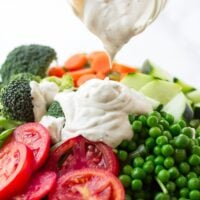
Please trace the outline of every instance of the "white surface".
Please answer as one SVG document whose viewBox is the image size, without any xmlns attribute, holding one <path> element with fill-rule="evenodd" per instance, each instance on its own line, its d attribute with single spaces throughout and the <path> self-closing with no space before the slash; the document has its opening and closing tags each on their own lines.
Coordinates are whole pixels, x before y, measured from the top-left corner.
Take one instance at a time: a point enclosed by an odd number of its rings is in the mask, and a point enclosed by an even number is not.
<svg viewBox="0 0 200 200">
<path fill-rule="evenodd" d="M 15 47 L 24 44 L 35 43 L 49 45 L 57 50 L 59 62 L 61 65 L 67 57 L 76 52 L 89 52 L 93 50 L 98 50 L 103 49 L 101 42 L 85 28 L 83 24 L 73 15 L 65 0 L 0 0 L 0 63 L 2 63 L 6 57 L 7 53 Z M 200 0 L 169 0 L 167 6 L 158 18 L 146 31 L 132 39 L 121 51 L 116 58 L 119 62 L 140 66 L 147 57 L 151 60 L 167 70 L 172 74 L 177 76 L 185 80 L 189 83 L 200 87 L 200 28 L 199 24 L 200 18 Z"/>
</svg>

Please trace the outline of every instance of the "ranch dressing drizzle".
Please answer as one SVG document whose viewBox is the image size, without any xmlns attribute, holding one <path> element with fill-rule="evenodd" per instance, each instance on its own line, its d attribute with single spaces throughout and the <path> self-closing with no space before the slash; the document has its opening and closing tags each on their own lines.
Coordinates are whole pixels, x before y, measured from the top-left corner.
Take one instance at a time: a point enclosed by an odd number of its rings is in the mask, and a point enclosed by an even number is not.
<svg viewBox="0 0 200 200">
<path fill-rule="evenodd" d="M 78 16 L 91 32 L 93 32 L 103 43 L 105 48 L 110 56 L 112 60 L 116 54 L 122 47 L 125 44 L 134 36 L 143 31 L 146 27 L 149 24 L 155 19 L 164 5 L 166 0 L 70 0 L 70 2 L 75 14 Z"/>
</svg>

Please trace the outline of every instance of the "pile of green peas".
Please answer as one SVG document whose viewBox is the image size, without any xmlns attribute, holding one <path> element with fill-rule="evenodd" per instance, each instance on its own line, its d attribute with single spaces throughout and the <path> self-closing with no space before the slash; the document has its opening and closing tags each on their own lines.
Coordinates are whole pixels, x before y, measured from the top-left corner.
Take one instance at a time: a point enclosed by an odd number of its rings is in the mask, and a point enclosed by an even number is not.
<svg viewBox="0 0 200 200">
<path fill-rule="evenodd" d="M 117 155 L 120 162 L 121 171 L 119 177 L 126 191 L 126 200 L 140 200 L 145 199 L 154 200 L 200 200 L 200 132 L 188 125 L 184 120 L 174 121 L 174 117 L 167 113 L 160 111 L 154 111 L 147 115 L 138 115 L 140 116 L 130 115 L 129 119 L 134 135 L 133 139 L 130 141 L 125 140 L 117 147 Z"/>
</svg>

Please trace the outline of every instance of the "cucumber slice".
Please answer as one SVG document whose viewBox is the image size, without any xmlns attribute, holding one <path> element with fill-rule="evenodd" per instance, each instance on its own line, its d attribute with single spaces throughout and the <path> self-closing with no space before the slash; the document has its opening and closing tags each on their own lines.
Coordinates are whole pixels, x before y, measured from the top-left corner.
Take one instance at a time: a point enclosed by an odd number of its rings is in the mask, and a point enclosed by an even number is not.
<svg viewBox="0 0 200 200">
<path fill-rule="evenodd" d="M 153 80 L 153 77 L 145 74 L 139 73 L 131 73 L 127 75 L 120 81 L 124 84 L 130 88 L 132 88 L 136 90 L 138 90 L 144 86 L 144 85 Z"/>
<path fill-rule="evenodd" d="M 158 108 L 160 106 L 161 106 L 160 102 L 156 100 L 146 96 L 146 98 L 151 104 L 154 110 Z"/>
<path fill-rule="evenodd" d="M 193 91 L 192 91 L 188 93 L 187 93 L 186 97 L 187 96 L 189 100 L 190 100 L 194 103 L 200 103 L 200 90 L 195 90 Z"/>
<path fill-rule="evenodd" d="M 190 105 L 187 102 L 187 100 L 185 96 L 182 92 L 180 92 L 165 105 L 162 110 L 173 115 L 176 122 L 177 121 L 181 119 L 185 119 L 183 120 L 190 121 L 192 119 L 194 114 L 192 109 Z"/>
<path fill-rule="evenodd" d="M 162 80 L 166 80 L 171 82 L 173 81 L 173 77 L 167 72 L 161 68 L 152 63 L 151 61 L 147 60 L 143 63 L 141 71 L 146 74 L 148 74 L 154 77 Z"/>
<path fill-rule="evenodd" d="M 141 92 L 145 95 L 160 102 L 160 103 L 165 105 L 167 103 L 175 96 L 181 91 L 181 87 L 178 85 L 174 83 L 162 80 L 157 80 L 159 79 L 155 80 L 154 80 L 148 83 L 141 88 L 140 91 Z"/>
<path fill-rule="evenodd" d="M 174 83 L 176 83 L 182 87 L 182 90 L 185 94 L 186 93 L 190 92 L 196 89 L 192 86 L 177 78 L 174 78 Z"/>
</svg>

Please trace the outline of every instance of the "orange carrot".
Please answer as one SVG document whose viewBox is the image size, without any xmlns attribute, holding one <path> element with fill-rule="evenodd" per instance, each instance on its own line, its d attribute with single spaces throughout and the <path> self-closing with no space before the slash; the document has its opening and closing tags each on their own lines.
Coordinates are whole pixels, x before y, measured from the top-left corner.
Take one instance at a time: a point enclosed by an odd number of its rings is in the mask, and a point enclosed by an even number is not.
<svg viewBox="0 0 200 200">
<path fill-rule="evenodd" d="M 77 79 L 76 86 L 79 87 L 84 83 L 89 80 L 96 78 L 98 77 L 94 74 L 84 74 L 86 75 L 82 75 L 78 80 Z"/>
<path fill-rule="evenodd" d="M 94 74 L 94 71 L 90 68 L 87 68 L 78 70 L 70 72 L 66 73 L 69 74 L 72 76 L 72 77 L 74 81 L 76 81 L 82 76 L 88 74 Z"/>
<path fill-rule="evenodd" d="M 106 75 L 102 73 L 98 72 L 100 73 L 96 73 L 96 77 L 103 80 L 104 79 L 106 78 Z"/>
<path fill-rule="evenodd" d="M 134 72 L 138 71 L 137 70 L 136 68 L 122 64 L 121 64 L 114 62 L 112 64 L 112 71 L 121 73 L 122 74 L 126 74 Z"/>
<path fill-rule="evenodd" d="M 73 55 L 64 63 L 65 70 L 66 68 L 69 71 L 78 70 L 84 68 L 87 63 L 87 58 L 86 54 L 80 53 Z"/>
<path fill-rule="evenodd" d="M 50 67 L 48 71 L 48 75 L 51 76 L 62 77 L 65 73 L 65 71 L 62 67 L 58 66 L 53 66 L 55 67 Z"/>
<path fill-rule="evenodd" d="M 88 60 L 92 69 L 97 73 L 107 74 L 110 70 L 110 62 L 109 57 L 107 53 L 103 51 L 96 51 L 94 52 L 93 52 L 89 54 L 88 55 Z"/>
</svg>

